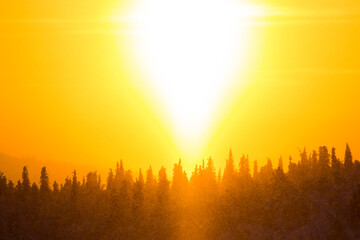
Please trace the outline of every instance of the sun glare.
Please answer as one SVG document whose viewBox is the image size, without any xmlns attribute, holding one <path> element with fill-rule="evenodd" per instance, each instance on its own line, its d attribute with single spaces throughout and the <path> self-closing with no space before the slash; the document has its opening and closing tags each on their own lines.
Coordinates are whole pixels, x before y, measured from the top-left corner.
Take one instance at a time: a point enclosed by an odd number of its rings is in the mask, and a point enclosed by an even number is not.
<svg viewBox="0 0 360 240">
<path fill-rule="evenodd" d="M 135 12 L 136 20 L 136 39 L 134 46 L 137 56 L 148 76 L 148 82 L 152 87 L 170 117 L 169 121 L 172 129 L 182 142 L 192 146 L 205 138 L 206 133 L 214 122 L 214 114 L 218 108 L 221 100 L 229 87 L 231 87 L 235 77 L 235 69 L 239 67 L 246 58 L 246 34 L 243 30 L 244 19 L 251 17 L 255 13 L 251 7 L 239 4 L 230 0 L 177 0 L 173 1 L 163 0 L 149 0 L 140 2 Z"/>
</svg>

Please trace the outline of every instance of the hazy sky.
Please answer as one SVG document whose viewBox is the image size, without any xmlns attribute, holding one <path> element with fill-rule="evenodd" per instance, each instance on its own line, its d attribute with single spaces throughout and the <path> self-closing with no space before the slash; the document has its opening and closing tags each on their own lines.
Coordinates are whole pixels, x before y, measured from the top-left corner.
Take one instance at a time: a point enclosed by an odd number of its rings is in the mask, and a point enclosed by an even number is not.
<svg viewBox="0 0 360 240">
<path fill-rule="evenodd" d="M 71 1 L 57 0 L 48 2 L 31 0 L 22 2 L 4 1 L 0 3 L 0 152 L 16 157 L 28 156 L 36 158 L 46 165 L 66 163 L 71 170 L 73 164 L 85 171 L 99 169 L 103 174 L 120 159 L 125 160 L 125 167 L 135 170 L 141 167 L 146 168 L 151 164 L 156 171 L 163 165 L 171 172 L 173 165 L 181 156 L 188 174 L 204 158 L 213 157 L 217 168 L 223 168 L 230 146 L 237 161 L 242 153 L 248 154 L 251 160 L 258 159 L 261 166 L 269 156 L 275 166 L 280 155 L 286 160 L 291 153 L 293 159 L 298 160 L 298 148 L 317 149 L 321 145 L 336 147 L 338 156 L 343 159 L 346 141 L 350 144 L 355 158 L 360 158 L 360 99 L 360 14 L 358 1 L 256 1 L 237 2 L 241 6 L 251 6 L 255 13 L 243 19 L 238 56 L 241 61 L 230 84 L 219 81 L 218 85 L 228 85 L 216 100 L 203 105 L 210 109 L 203 124 L 207 130 L 195 138 L 186 140 L 191 131 L 175 126 L 169 108 L 165 107 L 168 98 L 152 87 L 153 83 L 132 49 L 136 34 L 131 13 L 135 3 L 141 5 L 142 1 L 97 1 L 89 0 Z M 178 89 L 184 98 L 182 108 L 189 109 L 193 103 L 204 97 L 208 89 L 207 80 L 202 79 L 199 85 L 195 80 L 190 82 L 187 89 Z M 50 172 L 50 177 L 61 179 L 72 173 L 57 171 L 55 167 Z M 0 169 L 12 178 L 19 178 L 21 171 L 7 172 L 4 165 Z M 175 86 L 171 78 L 167 78 L 167 85 Z M 27 160 L 30 170 L 33 160 Z M 182 132 L 182 140 L 178 137 L 177 132 Z M 189 93 L 195 91 L 197 98 Z"/>
</svg>

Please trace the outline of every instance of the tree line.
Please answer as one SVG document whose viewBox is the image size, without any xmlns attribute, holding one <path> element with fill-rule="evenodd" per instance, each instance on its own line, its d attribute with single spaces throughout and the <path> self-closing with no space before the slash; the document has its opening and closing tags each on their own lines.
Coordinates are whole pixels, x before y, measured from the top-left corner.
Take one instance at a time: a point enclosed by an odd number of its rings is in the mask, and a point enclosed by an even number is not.
<svg viewBox="0 0 360 240">
<path fill-rule="evenodd" d="M 235 160 L 230 149 L 224 171 L 216 171 L 211 157 L 196 166 L 189 178 L 184 170 L 180 161 L 173 166 L 171 182 L 164 167 L 155 175 L 151 167 L 143 174 L 141 169 L 135 179 L 131 171 L 124 168 L 122 161 L 118 162 L 114 171 L 110 169 L 104 184 L 98 172 L 90 172 L 82 179 L 78 179 L 76 171 L 61 184 L 56 182 L 50 183 L 46 167 L 42 167 L 39 185 L 30 181 L 27 167 L 23 167 L 22 178 L 15 184 L 9 180 L 0 171 L 0 239 L 84 239 L 165 240 L 252 239 L 360 239 L 360 161 L 353 161 L 350 148 L 347 144 L 343 161 L 339 159 L 333 147 L 330 153 L 326 145 L 309 153 L 305 149 L 301 151 L 297 163 L 289 156 L 288 172 L 284 172 L 282 156 L 277 162 L 276 168 L 269 158 L 267 164 L 259 168 L 256 160 L 250 164 L 248 156 L 242 155 L 239 162 Z"/>
</svg>

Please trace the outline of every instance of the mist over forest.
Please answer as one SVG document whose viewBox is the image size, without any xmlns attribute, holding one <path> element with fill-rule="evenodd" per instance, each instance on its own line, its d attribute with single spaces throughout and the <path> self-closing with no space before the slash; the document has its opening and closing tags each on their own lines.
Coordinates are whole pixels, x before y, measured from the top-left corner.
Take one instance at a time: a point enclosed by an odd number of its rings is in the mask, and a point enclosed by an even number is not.
<svg viewBox="0 0 360 240">
<path fill-rule="evenodd" d="M 180 159 L 169 172 L 163 167 L 157 172 L 150 167 L 145 170 L 139 170 L 139 175 L 134 177 L 130 170 L 125 170 L 123 161 L 117 162 L 114 170 L 110 169 L 105 179 L 96 172 L 90 172 L 84 177 L 78 176 L 76 170 L 61 183 L 50 182 L 46 167 L 42 168 L 39 180 L 29 178 L 30 167 L 24 166 L 21 179 L 16 182 L 9 181 L 4 174 L 0 171 L 0 239 L 112 239 L 136 240 L 140 239 L 163 240 L 178 240 L 285 239 L 360 239 L 360 162 L 353 159 L 350 148 L 347 144 L 344 157 L 340 159 L 335 150 L 322 146 L 316 151 L 301 150 L 299 157 L 295 159 L 289 158 L 288 171 L 284 172 L 282 157 L 275 161 L 268 159 L 266 165 L 258 166 L 257 161 L 249 161 L 249 157 L 244 155 L 239 160 L 234 158 L 230 149 L 224 170 L 216 170 L 211 157 L 196 167 L 190 175 L 184 171 Z"/>
</svg>

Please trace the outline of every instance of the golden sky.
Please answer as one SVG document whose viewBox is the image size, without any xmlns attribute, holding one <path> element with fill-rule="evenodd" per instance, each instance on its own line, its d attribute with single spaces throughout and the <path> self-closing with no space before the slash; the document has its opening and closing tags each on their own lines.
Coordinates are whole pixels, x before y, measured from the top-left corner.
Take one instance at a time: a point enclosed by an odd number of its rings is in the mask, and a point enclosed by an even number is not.
<svg viewBox="0 0 360 240">
<path fill-rule="evenodd" d="M 321 145 L 336 147 L 338 156 L 343 158 L 346 141 L 350 144 L 355 158 L 360 158 L 360 99 L 360 3 L 356 0 L 249 1 L 215 0 L 178 1 L 146 0 L 126 1 L 64 0 L 44 1 L 25 0 L 21 1 L 1 1 L 0 7 L 0 152 L 17 158 L 28 157 L 20 163 L 27 164 L 36 181 L 41 163 L 49 166 L 50 178 L 62 180 L 75 166 L 82 174 L 97 169 L 103 174 L 120 159 L 124 160 L 126 169 L 146 168 L 151 164 L 156 171 L 163 165 L 171 172 L 173 164 L 181 157 L 188 173 L 204 158 L 212 156 L 218 168 L 223 167 L 230 146 L 237 160 L 243 153 L 263 164 L 269 156 L 275 165 L 279 156 L 298 158 L 298 148 L 317 149 Z M 7 170 L 7 163 L 0 167 L 10 178 L 18 179 L 22 169 Z M 67 166 L 61 172 L 58 166 Z"/>
</svg>

